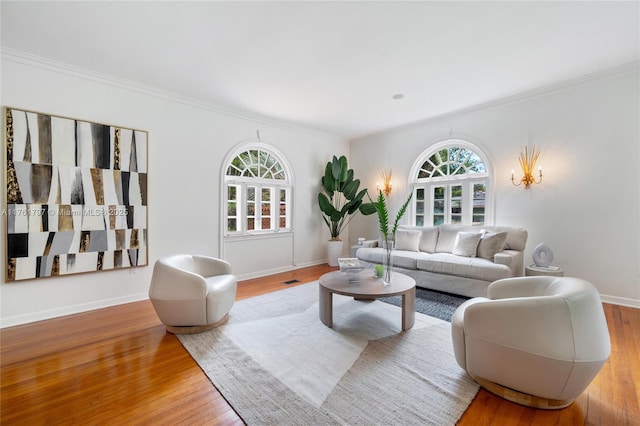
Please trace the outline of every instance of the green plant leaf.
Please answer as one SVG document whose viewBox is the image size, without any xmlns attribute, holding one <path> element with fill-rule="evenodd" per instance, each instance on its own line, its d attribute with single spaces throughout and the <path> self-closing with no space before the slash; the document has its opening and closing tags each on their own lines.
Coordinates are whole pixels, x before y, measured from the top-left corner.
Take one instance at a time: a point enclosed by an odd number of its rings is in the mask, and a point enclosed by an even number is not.
<svg viewBox="0 0 640 426">
<path fill-rule="evenodd" d="M 385 241 L 388 237 L 388 212 L 384 195 L 380 189 L 379 191 L 377 201 L 375 204 L 378 212 L 379 223 L 380 227 L 380 231 Z"/>
<path fill-rule="evenodd" d="M 357 212 L 362 202 L 361 200 L 351 200 L 353 201 L 349 201 L 345 206 L 344 205 L 343 212 L 346 210 L 345 214 L 351 215 Z"/>
<path fill-rule="evenodd" d="M 329 200 L 325 194 L 319 192 L 318 197 L 318 203 L 321 210 L 324 214 L 330 217 L 336 212 L 336 210 Z"/>
<path fill-rule="evenodd" d="M 332 198 L 333 194 L 335 190 L 335 180 L 333 179 L 332 168 L 332 163 L 328 162 L 325 168 L 325 173 L 321 180 L 323 188 L 328 195 Z"/>
<path fill-rule="evenodd" d="M 354 198 L 354 200 L 362 200 L 367 193 L 367 189 L 362 189 Z"/>
<path fill-rule="evenodd" d="M 346 182 L 348 177 L 348 173 L 349 169 L 348 168 L 347 159 L 345 156 L 341 156 L 339 160 L 339 175 L 338 180 L 341 182 Z"/>
<path fill-rule="evenodd" d="M 332 173 L 333 180 L 340 181 L 341 171 L 341 164 L 339 159 L 335 156 L 333 156 L 333 158 L 331 162 L 330 161 Z"/>
<path fill-rule="evenodd" d="M 343 193 L 346 199 L 348 200 L 352 200 L 356 197 L 357 193 L 360 183 L 360 181 L 356 179 L 349 182 L 345 185 L 343 189 Z"/>
<path fill-rule="evenodd" d="M 353 169 L 348 169 L 346 178 L 344 182 L 347 184 L 354 180 L 354 173 Z"/>
<path fill-rule="evenodd" d="M 360 213 L 364 215 L 369 215 L 373 214 L 377 212 L 377 209 L 375 203 L 370 202 L 372 203 L 362 203 L 359 208 Z"/>
<path fill-rule="evenodd" d="M 412 197 L 413 193 L 410 193 L 410 194 L 407 199 L 401 207 L 399 211 L 398 212 L 392 231 L 394 235 L 398 227 L 399 222 L 402 217 L 406 212 L 409 203 Z"/>
</svg>

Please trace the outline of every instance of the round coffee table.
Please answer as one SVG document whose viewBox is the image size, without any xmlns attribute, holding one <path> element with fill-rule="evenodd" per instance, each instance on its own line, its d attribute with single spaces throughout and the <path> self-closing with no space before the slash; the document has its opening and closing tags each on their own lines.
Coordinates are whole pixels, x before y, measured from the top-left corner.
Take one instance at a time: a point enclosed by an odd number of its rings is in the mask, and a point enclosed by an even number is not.
<svg viewBox="0 0 640 426">
<path fill-rule="evenodd" d="M 382 280 L 372 276 L 350 281 L 347 274 L 338 271 L 334 271 L 321 276 L 319 280 L 319 314 L 321 322 L 329 327 L 333 326 L 333 293 L 354 297 L 357 300 L 371 300 L 379 298 L 400 295 L 402 296 L 402 331 L 409 330 L 415 324 L 415 292 L 416 284 L 414 279 L 404 274 L 394 272 L 391 281 L 391 285 L 385 286 Z"/>
</svg>

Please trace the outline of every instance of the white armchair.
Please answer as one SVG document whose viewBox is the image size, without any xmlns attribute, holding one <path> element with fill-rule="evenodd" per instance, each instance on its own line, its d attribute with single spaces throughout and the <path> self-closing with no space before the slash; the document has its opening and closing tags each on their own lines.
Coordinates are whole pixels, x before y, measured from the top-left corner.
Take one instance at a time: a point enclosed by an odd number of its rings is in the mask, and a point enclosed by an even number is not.
<svg viewBox="0 0 640 426">
<path fill-rule="evenodd" d="M 561 277 L 531 276 L 499 280 L 490 285 L 486 297 L 479 297 L 468 300 L 455 311 L 452 320 L 452 335 L 454 351 L 457 362 L 471 377 L 488 390 L 504 398 L 524 405 L 549 409 L 566 407 L 588 387 L 610 355 L 610 339 L 600 296 L 595 287 L 586 281 L 577 278 Z"/>
<path fill-rule="evenodd" d="M 216 327 L 224 323 L 228 318 L 228 314 L 235 300 L 237 285 L 237 279 L 231 272 L 231 267 L 226 261 L 206 256 L 180 254 L 161 258 L 155 263 L 149 291 L 149 297 L 159 318 L 166 326 L 168 332 L 175 333 L 196 333 Z"/>
</svg>

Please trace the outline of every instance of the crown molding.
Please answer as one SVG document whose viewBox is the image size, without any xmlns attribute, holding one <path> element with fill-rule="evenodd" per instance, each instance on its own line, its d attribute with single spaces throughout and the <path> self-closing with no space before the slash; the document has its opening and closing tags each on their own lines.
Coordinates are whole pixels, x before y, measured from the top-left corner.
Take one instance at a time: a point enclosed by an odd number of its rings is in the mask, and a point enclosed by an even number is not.
<svg viewBox="0 0 640 426">
<path fill-rule="evenodd" d="M 538 97 L 560 92 L 574 88 L 626 74 L 640 71 L 640 60 L 628 63 L 592 73 L 529 90 L 464 108 L 459 109 L 402 125 L 386 129 L 376 132 L 351 138 L 351 141 L 361 140 L 366 138 L 388 134 L 401 130 L 420 126 L 450 119 L 457 116 L 487 109 L 528 100 Z"/>
<path fill-rule="evenodd" d="M 336 142 L 347 141 L 348 139 L 335 135 L 262 116 L 228 108 L 221 105 L 195 98 L 185 96 L 166 90 L 152 86 L 143 84 L 85 68 L 80 67 L 63 62 L 13 49 L 2 46 L 0 52 L 3 61 L 8 61 L 84 79 L 89 81 L 112 86 L 154 97 L 233 117 L 251 121 L 260 124 L 276 127 L 326 139 Z"/>
</svg>

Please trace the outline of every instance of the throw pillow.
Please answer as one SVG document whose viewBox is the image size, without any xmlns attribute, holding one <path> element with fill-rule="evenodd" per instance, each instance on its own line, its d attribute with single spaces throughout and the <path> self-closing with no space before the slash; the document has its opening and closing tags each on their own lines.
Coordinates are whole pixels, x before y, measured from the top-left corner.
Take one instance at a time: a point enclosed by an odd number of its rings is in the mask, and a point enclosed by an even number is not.
<svg viewBox="0 0 640 426">
<path fill-rule="evenodd" d="M 480 240 L 483 234 L 479 233 L 463 232 L 458 232 L 454 243 L 454 247 L 452 253 L 456 255 L 468 257 L 476 257 L 476 251 Z"/>
<path fill-rule="evenodd" d="M 438 238 L 438 227 L 426 227 L 422 230 L 420 238 L 419 249 L 421 252 L 432 253 L 436 253 L 436 246 Z"/>
<path fill-rule="evenodd" d="M 402 230 L 398 229 L 395 234 L 395 249 L 399 250 L 414 251 L 419 251 L 419 247 L 420 239 L 421 232 L 416 230 Z"/>
<path fill-rule="evenodd" d="M 456 225 L 443 224 L 439 226 L 439 233 L 435 251 L 437 253 L 452 253 L 455 241 L 460 228 Z"/>
<path fill-rule="evenodd" d="M 477 257 L 484 258 L 493 261 L 495 255 L 503 250 L 505 246 L 507 236 L 507 232 L 499 232 L 495 233 L 487 232 L 483 234 L 481 238 L 477 248 Z"/>
</svg>

